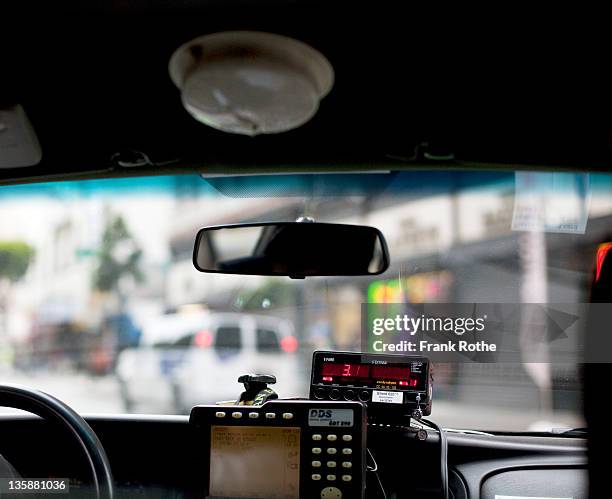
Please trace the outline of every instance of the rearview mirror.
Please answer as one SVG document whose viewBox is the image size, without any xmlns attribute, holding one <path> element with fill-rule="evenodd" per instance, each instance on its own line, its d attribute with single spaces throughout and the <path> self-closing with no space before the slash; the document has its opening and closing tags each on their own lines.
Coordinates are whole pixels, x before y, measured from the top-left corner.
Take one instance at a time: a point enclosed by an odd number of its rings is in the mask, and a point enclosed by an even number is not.
<svg viewBox="0 0 612 499">
<path fill-rule="evenodd" d="M 294 278 L 303 278 L 309 276 L 342 276 L 373 275 L 383 273 L 389 267 L 389 255 L 384 237 L 378 229 L 366 226 L 305 222 L 281 222 L 219 226 L 203 228 L 197 234 L 193 260 L 195 268 L 202 272 L 278 276 L 288 276 Z"/>
</svg>

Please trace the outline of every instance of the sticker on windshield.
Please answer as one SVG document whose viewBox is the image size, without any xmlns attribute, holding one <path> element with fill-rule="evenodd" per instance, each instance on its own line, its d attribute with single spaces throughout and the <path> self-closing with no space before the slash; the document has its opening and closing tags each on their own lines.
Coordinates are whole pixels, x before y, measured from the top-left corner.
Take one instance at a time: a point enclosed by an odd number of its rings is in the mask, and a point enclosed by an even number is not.
<svg viewBox="0 0 612 499">
<path fill-rule="evenodd" d="M 515 172 L 515 190 L 512 231 L 520 231 L 566 233 L 584 234 L 587 226 L 590 197 L 590 188 L 589 175 L 584 173 L 538 172 Z"/>
<path fill-rule="evenodd" d="M 374 390 L 372 396 L 372 401 L 375 402 L 385 403 L 402 404 L 403 402 L 403 392 L 383 391 Z"/>
</svg>

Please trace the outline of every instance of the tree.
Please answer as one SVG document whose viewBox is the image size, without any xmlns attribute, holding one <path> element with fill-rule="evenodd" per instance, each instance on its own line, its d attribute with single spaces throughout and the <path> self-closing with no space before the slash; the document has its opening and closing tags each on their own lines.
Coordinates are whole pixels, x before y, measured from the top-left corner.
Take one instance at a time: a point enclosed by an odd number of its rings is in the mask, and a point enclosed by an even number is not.
<svg viewBox="0 0 612 499">
<path fill-rule="evenodd" d="M 34 249 L 26 243 L 21 241 L 5 241 L 0 243 L 0 280 L 5 279 L 11 282 L 15 282 L 21 279 L 25 274 L 34 256 Z"/>
<path fill-rule="evenodd" d="M 0 243 L 0 315 L 1 319 L 0 326 L 0 331 L 4 334 L 7 330 L 7 314 L 10 284 L 20 280 L 25 274 L 34 256 L 34 249 L 26 243 L 21 241 L 4 241 Z"/>
<path fill-rule="evenodd" d="M 132 277 L 138 282 L 142 281 L 143 277 L 140 267 L 142 251 L 130 233 L 125 222 L 121 216 L 114 216 L 108 222 L 104 230 L 102 244 L 98 255 L 99 263 L 94 275 L 94 285 L 96 289 L 106 292 L 113 291 L 120 292 L 119 284 L 124 277 Z"/>
</svg>

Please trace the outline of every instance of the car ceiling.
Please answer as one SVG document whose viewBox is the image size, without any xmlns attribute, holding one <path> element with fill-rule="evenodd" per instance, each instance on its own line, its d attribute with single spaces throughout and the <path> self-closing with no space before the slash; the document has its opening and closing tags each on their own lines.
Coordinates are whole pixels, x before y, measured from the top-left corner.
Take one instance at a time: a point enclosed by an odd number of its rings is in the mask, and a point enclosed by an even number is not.
<svg viewBox="0 0 612 499">
<path fill-rule="evenodd" d="M 0 37 L 0 106 L 21 103 L 37 132 L 44 158 L 37 167 L 0 170 L 0 183 L 80 176 L 112 176 L 184 171 L 221 172 L 420 168 L 426 167 L 453 167 L 556 168 L 608 170 L 612 162 L 612 116 L 610 112 L 610 88 L 603 32 L 593 25 L 586 36 L 563 22 L 547 22 L 545 31 L 539 17 L 473 12 L 435 14 L 389 2 L 356 3 L 208 1 L 158 2 L 98 1 L 84 6 L 64 4 L 61 10 L 19 12 L 2 9 Z M 325 54 L 335 68 L 335 88 L 322 102 L 318 114 L 300 129 L 277 135 L 250 137 L 225 134 L 196 122 L 182 107 L 179 93 L 168 77 L 167 62 L 176 47 L 202 34 L 237 29 L 269 31 L 291 36 L 310 44 Z M 118 167 L 116 153 L 129 158 L 128 150 L 146 153 L 152 164 L 134 168 Z M 425 153 L 438 157 L 454 154 L 452 161 L 426 160 Z"/>
</svg>

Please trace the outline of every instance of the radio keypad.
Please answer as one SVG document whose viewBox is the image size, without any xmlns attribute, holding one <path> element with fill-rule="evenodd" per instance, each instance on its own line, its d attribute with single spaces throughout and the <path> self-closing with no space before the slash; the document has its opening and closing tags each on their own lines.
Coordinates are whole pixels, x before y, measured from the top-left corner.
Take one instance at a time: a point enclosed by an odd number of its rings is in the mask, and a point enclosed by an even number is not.
<svg viewBox="0 0 612 499">
<path fill-rule="evenodd" d="M 353 435 L 349 433 L 338 434 L 324 430 L 320 433 L 313 433 L 310 438 L 315 443 L 322 443 L 323 447 L 312 447 L 312 453 L 317 455 L 326 454 L 331 457 L 337 455 L 343 455 L 345 459 L 352 455 L 352 448 L 348 446 L 353 440 Z M 337 475 L 333 473 L 323 474 L 316 473 L 312 475 L 312 479 L 317 481 L 324 480 L 328 482 L 335 482 L 340 481 L 348 485 L 352 480 L 352 473 L 353 463 L 349 460 L 339 462 L 335 460 L 321 461 L 316 460 L 312 462 L 312 468 L 319 469 L 324 466 L 330 471 L 334 471 L 340 467 L 343 473 Z M 342 442 L 345 446 L 339 448 L 335 446 L 337 442 Z M 334 487 L 341 494 L 336 497 L 342 497 L 342 493 Z M 330 428 L 328 429 L 334 431 Z"/>
</svg>

